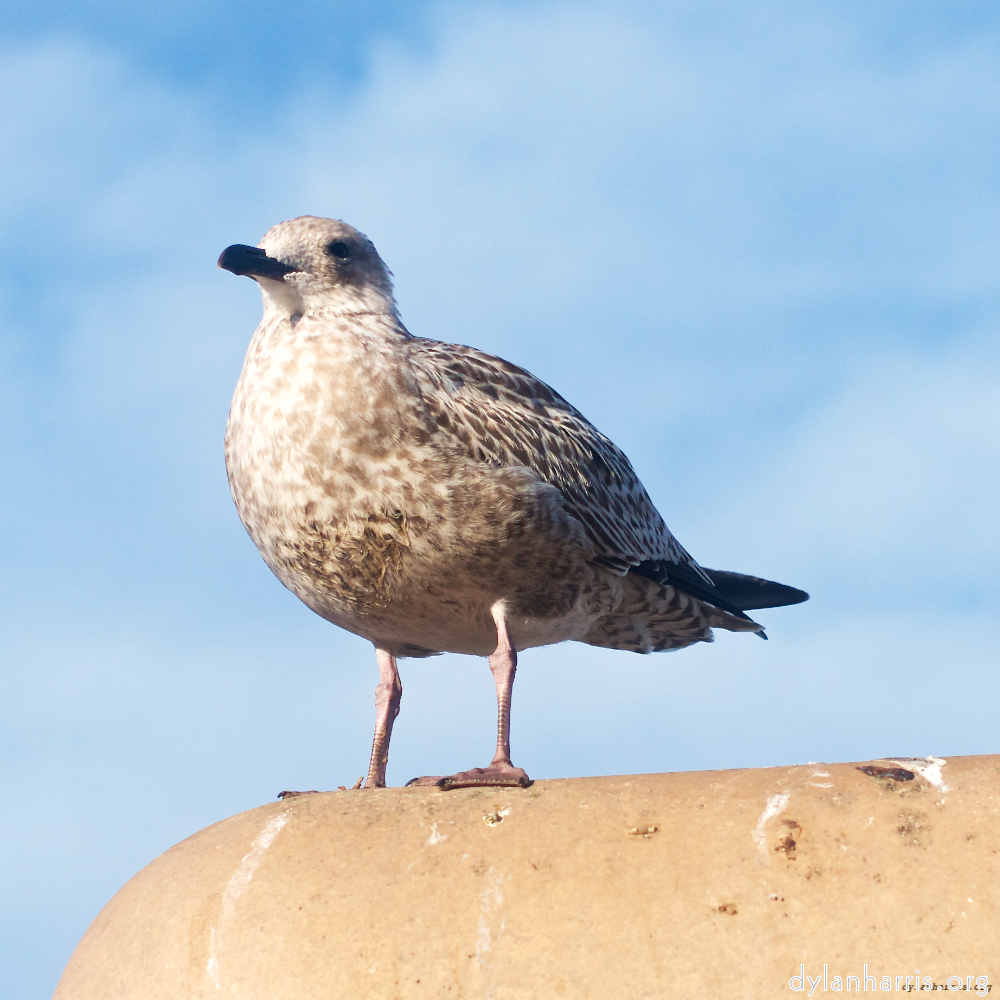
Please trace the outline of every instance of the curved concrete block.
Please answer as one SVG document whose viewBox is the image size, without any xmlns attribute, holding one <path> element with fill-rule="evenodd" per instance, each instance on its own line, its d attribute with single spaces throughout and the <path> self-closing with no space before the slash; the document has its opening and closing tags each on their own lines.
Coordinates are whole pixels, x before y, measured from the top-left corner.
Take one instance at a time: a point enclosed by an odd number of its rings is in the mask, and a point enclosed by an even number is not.
<svg viewBox="0 0 1000 1000">
<path fill-rule="evenodd" d="M 219 997 L 276 1000 L 437 997 L 760 998 L 845 992 L 902 993 L 919 986 L 965 985 L 964 996 L 984 995 L 1000 973 L 1000 756 L 800 766 L 750 770 L 539 781 L 526 790 L 393 789 L 309 794 L 254 809 L 209 827 L 165 852 L 124 886 L 95 920 L 72 957 L 56 991 L 56 1000 L 171 1000 Z"/>
</svg>

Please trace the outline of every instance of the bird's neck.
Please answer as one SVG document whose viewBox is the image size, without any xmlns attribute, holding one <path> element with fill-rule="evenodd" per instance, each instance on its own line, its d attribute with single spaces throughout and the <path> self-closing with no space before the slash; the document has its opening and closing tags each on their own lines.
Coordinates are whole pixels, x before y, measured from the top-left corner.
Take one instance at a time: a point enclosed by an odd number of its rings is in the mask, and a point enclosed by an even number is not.
<svg viewBox="0 0 1000 1000">
<path fill-rule="evenodd" d="M 295 326 L 303 316 L 318 322 L 335 322 L 341 318 L 372 317 L 385 317 L 389 323 L 404 332 L 394 297 L 380 288 L 372 286 L 341 286 L 332 291 L 326 290 L 321 294 L 309 294 L 309 291 L 288 283 L 259 279 L 261 285 L 265 323 L 276 324 L 288 319 Z"/>
</svg>

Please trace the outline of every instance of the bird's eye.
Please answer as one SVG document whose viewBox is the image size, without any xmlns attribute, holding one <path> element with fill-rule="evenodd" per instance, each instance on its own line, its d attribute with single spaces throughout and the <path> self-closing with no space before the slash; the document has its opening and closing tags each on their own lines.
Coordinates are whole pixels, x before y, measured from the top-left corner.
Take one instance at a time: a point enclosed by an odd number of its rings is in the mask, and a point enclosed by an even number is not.
<svg viewBox="0 0 1000 1000">
<path fill-rule="evenodd" d="M 345 242 L 337 240 L 331 242 L 326 248 L 328 253 L 333 256 L 342 260 L 348 259 L 350 255 L 349 247 Z"/>
</svg>

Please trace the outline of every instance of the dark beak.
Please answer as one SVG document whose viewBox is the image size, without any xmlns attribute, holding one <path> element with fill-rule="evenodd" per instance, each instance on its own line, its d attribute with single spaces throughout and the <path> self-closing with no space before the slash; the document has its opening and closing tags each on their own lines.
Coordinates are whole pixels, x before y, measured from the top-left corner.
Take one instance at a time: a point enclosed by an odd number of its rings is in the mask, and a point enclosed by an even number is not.
<svg viewBox="0 0 1000 1000">
<path fill-rule="evenodd" d="M 280 281 L 287 274 L 298 269 L 268 256 L 265 250 L 255 247 L 236 244 L 226 248 L 219 257 L 217 266 L 237 275 L 255 278 L 261 277 Z"/>
</svg>

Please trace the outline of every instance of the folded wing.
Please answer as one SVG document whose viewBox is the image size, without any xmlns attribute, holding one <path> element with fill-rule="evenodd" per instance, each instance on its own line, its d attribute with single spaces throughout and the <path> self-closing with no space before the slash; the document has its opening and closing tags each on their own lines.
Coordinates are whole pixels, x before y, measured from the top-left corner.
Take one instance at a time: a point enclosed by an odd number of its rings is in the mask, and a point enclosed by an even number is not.
<svg viewBox="0 0 1000 1000">
<path fill-rule="evenodd" d="M 703 570 L 671 534 L 622 451 L 552 388 L 520 367 L 472 348 L 416 338 L 412 339 L 410 361 L 432 420 L 464 446 L 474 460 L 506 467 L 525 466 L 561 492 L 569 512 L 581 523 L 598 553 L 597 560 L 620 575 L 632 572 L 688 594 L 745 620 L 745 610 L 796 603 L 808 598 L 804 592 L 754 577 L 729 572 Z"/>
</svg>

